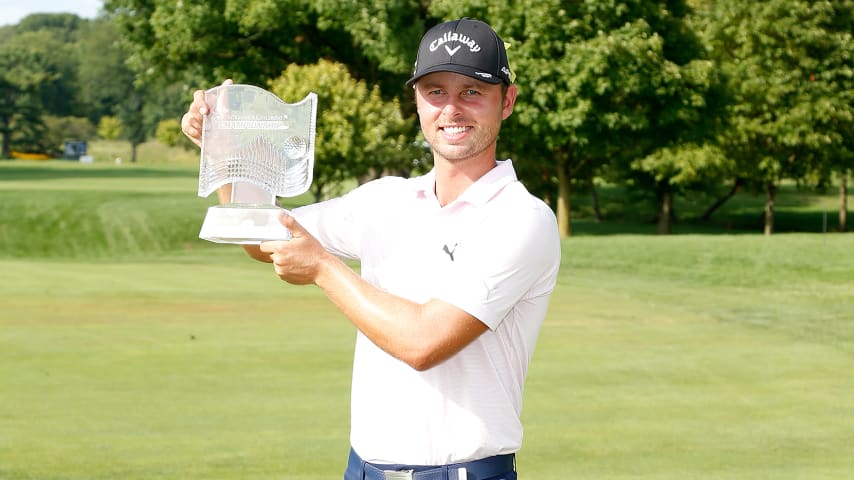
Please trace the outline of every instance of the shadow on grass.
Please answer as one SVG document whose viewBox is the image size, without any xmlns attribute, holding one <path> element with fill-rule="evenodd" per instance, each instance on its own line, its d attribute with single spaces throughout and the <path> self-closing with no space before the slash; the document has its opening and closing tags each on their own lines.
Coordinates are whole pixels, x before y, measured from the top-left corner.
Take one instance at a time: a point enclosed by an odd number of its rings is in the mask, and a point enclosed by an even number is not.
<svg viewBox="0 0 854 480">
<path fill-rule="evenodd" d="M 84 164 L 73 162 L 52 161 L 47 164 L 24 164 L 12 161 L 8 162 L 4 161 L 0 163 L 0 181 L 30 180 L 42 180 L 92 178 L 102 178 L 106 179 L 115 178 L 185 178 L 196 177 L 199 172 L 195 169 L 183 166 L 177 168 L 144 166 L 131 164 L 120 167 L 110 165 Z"/>
<path fill-rule="evenodd" d="M 596 222 L 590 193 L 575 195 L 572 199 L 572 234 L 585 236 L 630 234 L 641 235 L 657 235 L 656 214 L 657 206 L 653 200 L 635 195 L 620 186 L 599 186 L 597 190 L 601 220 Z M 764 230 L 765 195 L 748 192 L 739 192 L 722 206 L 707 220 L 700 219 L 704 212 L 725 190 L 726 186 L 722 186 L 719 192 L 693 193 L 689 196 L 677 196 L 674 203 L 676 218 L 672 225 L 672 234 L 738 235 L 743 234 L 762 234 Z M 836 194 L 799 188 L 793 185 L 785 185 L 780 188 L 775 202 L 774 233 L 832 233 L 839 231 L 839 217 L 836 202 Z"/>
<path fill-rule="evenodd" d="M 675 221 L 672 226 L 672 234 L 738 235 L 743 234 L 762 234 L 764 230 L 764 194 L 742 191 L 733 196 L 706 221 L 700 220 L 705 210 L 728 191 L 729 185 L 722 185 L 703 193 L 676 196 L 674 203 Z M 620 185 L 597 186 L 598 203 L 602 221 L 596 222 L 591 194 L 580 191 L 572 197 L 572 235 L 604 236 L 624 234 L 657 235 L 656 218 L 657 206 L 653 199 L 635 194 Z M 82 164 L 70 161 L 28 162 L 20 161 L 0 161 L 0 181 L 75 179 L 140 179 L 193 178 L 198 176 L 198 167 L 184 164 L 126 164 L 122 165 L 102 164 Z M 794 185 L 783 185 L 777 194 L 774 233 L 817 233 L 838 231 L 838 213 L 835 209 L 836 193 L 799 188 Z M 302 196 L 280 201 L 283 208 L 291 208 L 313 202 L 309 193 Z"/>
</svg>

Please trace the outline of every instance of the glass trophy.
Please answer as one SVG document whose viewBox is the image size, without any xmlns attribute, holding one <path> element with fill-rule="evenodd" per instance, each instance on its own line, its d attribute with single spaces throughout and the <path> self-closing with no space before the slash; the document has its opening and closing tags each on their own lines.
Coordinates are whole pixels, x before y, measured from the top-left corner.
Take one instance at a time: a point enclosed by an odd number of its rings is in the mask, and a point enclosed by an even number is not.
<svg viewBox="0 0 854 480">
<path fill-rule="evenodd" d="M 317 97 L 315 93 L 310 93 L 298 103 L 288 104 L 269 91 L 250 85 L 223 85 L 205 91 L 206 104 L 212 109 L 204 119 L 202 137 L 198 195 L 205 198 L 222 187 L 230 196 L 229 202 L 209 207 L 199 234 L 200 238 L 217 243 L 258 244 L 264 241 L 290 239 L 290 233 L 279 220 L 282 209 L 276 204 L 277 197 L 294 197 L 307 191 L 312 181 L 314 161 L 315 127 Z"/>
</svg>

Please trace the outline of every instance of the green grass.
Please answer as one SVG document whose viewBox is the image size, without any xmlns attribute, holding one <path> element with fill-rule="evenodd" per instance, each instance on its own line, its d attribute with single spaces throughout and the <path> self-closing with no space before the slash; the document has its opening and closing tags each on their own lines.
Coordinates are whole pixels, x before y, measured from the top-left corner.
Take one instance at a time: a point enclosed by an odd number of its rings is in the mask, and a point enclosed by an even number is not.
<svg viewBox="0 0 854 480">
<path fill-rule="evenodd" d="M 137 163 L 145 165 L 159 165 L 167 161 L 173 164 L 198 165 L 199 159 L 199 153 L 197 149 L 189 149 L 178 147 L 168 147 L 156 141 L 150 141 L 137 146 Z M 122 164 L 127 164 L 131 162 L 132 155 L 130 142 L 125 141 L 96 140 L 88 143 L 87 154 L 91 155 L 96 163 L 114 164 L 118 162 Z"/>
<path fill-rule="evenodd" d="M 263 266 L 250 263 L 235 252 L 216 249 L 203 254 L 150 262 L 44 262 L 36 260 L 9 260 L 0 262 L 1 269 L 16 281 L 0 293 L 4 308 L 0 346 L 0 377 L 3 383 L 0 409 L 0 479 L 51 478 L 107 479 L 112 478 L 327 478 L 337 452 L 346 452 L 348 366 L 354 334 L 315 291 L 283 288 Z"/>
<path fill-rule="evenodd" d="M 851 274 L 853 240 L 843 236 L 783 235 L 772 238 L 734 236 L 622 237 L 572 239 L 564 245 L 567 259 L 531 371 L 526 394 L 527 447 L 533 477 L 560 478 L 551 459 L 562 455 L 575 478 L 606 479 L 650 478 L 745 479 L 842 479 L 854 476 L 854 457 L 849 443 L 854 427 L 854 304 L 854 278 Z"/>
<path fill-rule="evenodd" d="M 72 258 L 110 258 L 157 254 L 171 251 L 204 248 L 210 246 L 196 237 L 207 208 L 215 202 L 215 197 L 198 198 L 198 166 L 184 164 L 130 165 L 90 164 L 62 161 L 46 162 L 0 162 L 0 221 L 0 256 L 18 257 L 25 256 Z M 290 200 L 287 206 L 309 201 L 306 196 Z"/>
<path fill-rule="evenodd" d="M 236 247 L 209 244 L 195 238 L 205 210 L 212 200 L 195 197 L 197 174 L 193 165 L 130 165 L 0 162 L 0 306 L 0 480 L 341 478 L 348 448 L 349 382 L 354 330 L 315 288 L 286 286 L 265 265 L 250 261 Z M 559 281 L 529 374 L 523 414 L 527 438 L 518 460 L 522 479 L 576 479 L 854 479 L 854 265 L 852 234 L 702 235 L 692 231 L 668 237 L 618 233 L 618 222 L 606 223 L 614 231 L 598 232 L 592 223 L 566 242 Z M 788 190 L 782 198 L 811 218 L 828 197 Z M 626 230 L 645 232 L 646 226 L 624 218 Z"/>
</svg>

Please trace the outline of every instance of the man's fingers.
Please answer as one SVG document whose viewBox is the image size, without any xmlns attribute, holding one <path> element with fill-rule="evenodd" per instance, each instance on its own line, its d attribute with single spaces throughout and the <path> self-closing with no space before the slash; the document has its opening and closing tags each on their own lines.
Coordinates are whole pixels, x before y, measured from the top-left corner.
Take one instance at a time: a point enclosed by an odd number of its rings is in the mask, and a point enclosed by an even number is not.
<svg viewBox="0 0 854 480">
<path fill-rule="evenodd" d="M 203 120 L 203 116 L 207 114 L 208 110 L 205 100 L 205 95 L 203 90 L 196 90 L 193 94 L 193 101 L 189 109 L 182 118 L 181 122 L 182 132 L 192 141 L 197 145 L 200 145 L 201 139 Z"/>
<path fill-rule="evenodd" d="M 228 101 L 227 91 L 218 87 L 215 91 L 216 99 L 215 109 L 220 112 L 223 113 L 227 112 L 228 108 L 227 99 Z M 222 86 L 228 86 L 233 85 L 233 81 L 231 79 L 227 79 L 223 81 Z"/>
<path fill-rule="evenodd" d="M 187 113 L 182 117 L 181 122 L 182 132 L 194 143 L 200 147 L 204 120 L 204 117 L 210 113 L 210 108 L 206 101 L 206 90 L 197 90 L 193 92 L 193 101 Z M 232 79 L 225 79 L 222 84 L 224 86 L 233 84 Z"/>
<path fill-rule="evenodd" d="M 186 137 L 198 146 L 200 143 L 201 131 L 197 127 L 193 126 L 193 121 L 190 113 L 186 113 L 182 120 L 182 131 Z"/>
<path fill-rule="evenodd" d="M 305 236 L 305 231 L 303 227 L 298 223 L 294 217 L 284 210 L 280 215 L 280 221 L 291 233 L 293 237 L 301 237 Z"/>
<path fill-rule="evenodd" d="M 278 251 L 281 241 L 265 241 L 259 244 L 259 248 L 263 253 L 267 253 L 272 254 Z"/>
<path fill-rule="evenodd" d="M 205 92 L 204 90 L 196 90 L 194 93 L 194 97 L 193 104 L 198 106 L 197 111 L 202 116 L 209 114 L 209 109 L 206 103 Z"/>
</svg>

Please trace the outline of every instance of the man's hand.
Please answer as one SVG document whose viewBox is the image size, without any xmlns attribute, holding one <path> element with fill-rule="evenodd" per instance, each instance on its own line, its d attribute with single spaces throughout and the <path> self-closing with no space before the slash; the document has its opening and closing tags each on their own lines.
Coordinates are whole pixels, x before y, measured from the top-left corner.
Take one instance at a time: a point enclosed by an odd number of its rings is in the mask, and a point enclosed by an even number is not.
<svg viewBox="0 0 854 480">
<path fill-rule="evenodd" d="M 291 232 L 292 238 L 287 241 L 275 241 L 265 242 L 260 245 L 260 251 L 270 256 L 276 272 L 281 279 L 289 283 L 297 285 L 316 284 L 319 276 L 323 271 L 323 267 L 331 261 L 339 261 L 336 257 L 326 251 L 318 241 L 312 236 L 291 216 L 283 212 L 280 218 L 281 223 Z"/>
<path fill-rule="evenodd" d="M 210 114 L 210 106 L 205 103 L 205 90 L 196 90 L 193 95 L 193 101 L 188 110 L 184 115 L 181 122 L 182 131 L 196 146 L 201 146 L 201 141 L 204 116 Z M 221 85 L 232 85 L 233 81 L 227 78 Z"/>
</svg>

